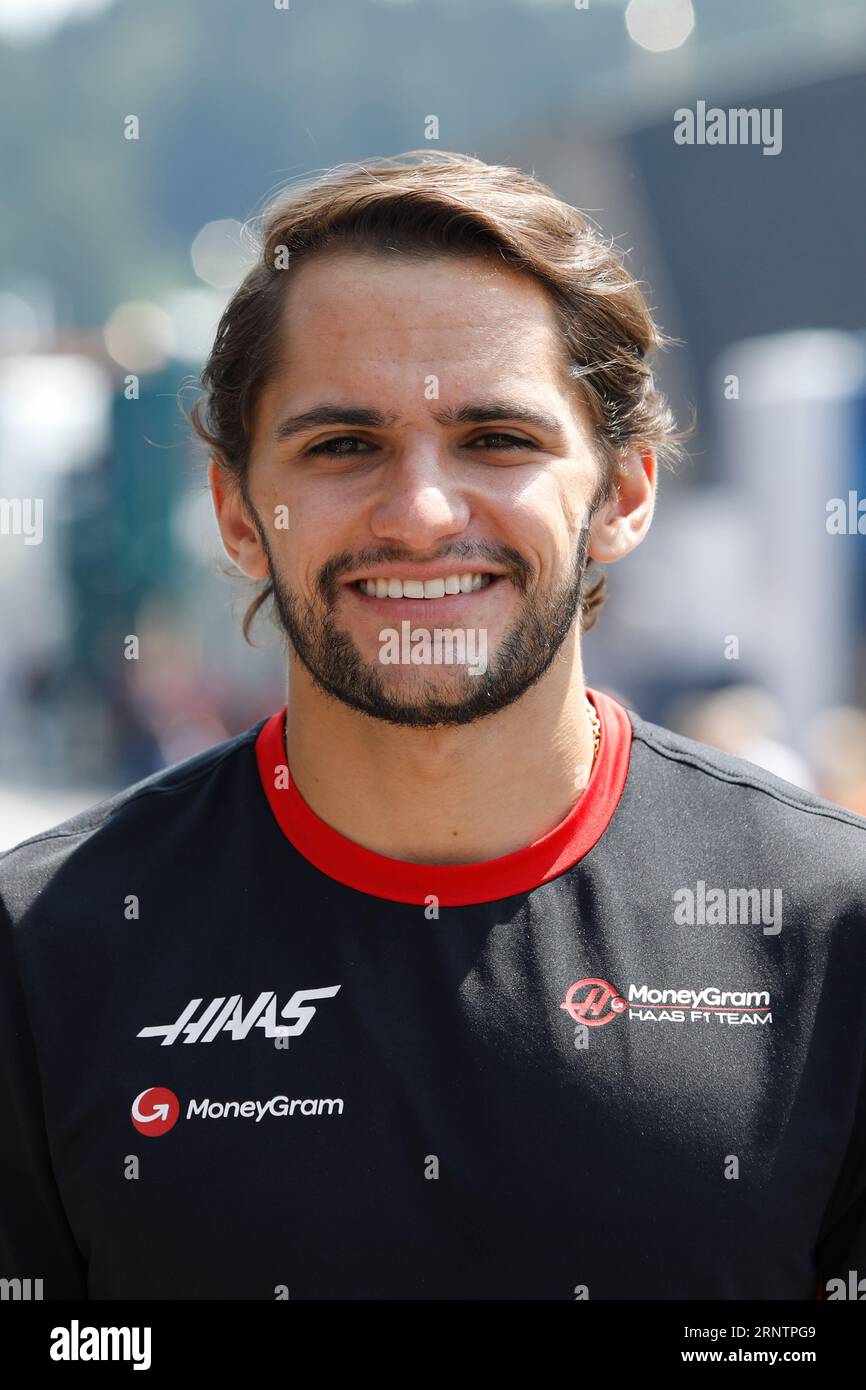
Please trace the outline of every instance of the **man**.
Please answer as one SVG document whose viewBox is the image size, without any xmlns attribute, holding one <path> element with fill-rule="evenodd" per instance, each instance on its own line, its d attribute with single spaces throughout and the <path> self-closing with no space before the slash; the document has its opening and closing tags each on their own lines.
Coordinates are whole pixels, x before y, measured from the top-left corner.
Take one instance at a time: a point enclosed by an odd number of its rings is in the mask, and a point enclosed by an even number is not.
<svg viewBox="0 0 866 1390">
<path fill-rule="evenodd" d="M 641 294 L 612 249 L 572 210 L 529 176 L 458 155 L 410 155 L 331 172 L 267 214 L 259 261 L 225 309 L 193 420 L 211 450 L 210 482 L 223 545 L 242 573 L 261 584 L 247 621 L 269 600 L 288 641 L 288 705 L 240 736 L 159 774 L 11 851 L 0 863 L 4 926 L 0 1276 L 44 1279 L 44 1297 L 319 1299 L 813 1299 L 866 1266 L 864 821 L 747 763 L 656 727 L 585 682 L 580 642 L 601 601 L 594 565 L 626 556 L 651 525 L 658 456 L 671 448 L 673 423 L 648 366 L 659 338 Z"/>
</svg>

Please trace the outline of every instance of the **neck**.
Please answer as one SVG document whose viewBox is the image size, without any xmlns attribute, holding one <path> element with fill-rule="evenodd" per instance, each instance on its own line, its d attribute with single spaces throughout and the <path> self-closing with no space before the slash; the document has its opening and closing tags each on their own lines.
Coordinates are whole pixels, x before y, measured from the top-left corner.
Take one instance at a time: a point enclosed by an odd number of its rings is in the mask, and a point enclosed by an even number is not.
<svg viewBox="0 0 866 1390">
<path fill-rule="evenodd" d="M 457 728 L 428 730 L 399 728 L 361 714 L 319 691 L 294 655 L 290 658 L 287 725 L 287 759 L 293 780 L 305 802 L 332 828 L 365 848 L 393 858 L 419 863 L 456 864 L 477 862 L 516 852 L 552 830 L 572 810 L 586 783 L 593 760 L 593 733 L 586 707 L 579 641 L 571 634 L 545 676 L 519 700 L 497 714 Z"/>
</svg>

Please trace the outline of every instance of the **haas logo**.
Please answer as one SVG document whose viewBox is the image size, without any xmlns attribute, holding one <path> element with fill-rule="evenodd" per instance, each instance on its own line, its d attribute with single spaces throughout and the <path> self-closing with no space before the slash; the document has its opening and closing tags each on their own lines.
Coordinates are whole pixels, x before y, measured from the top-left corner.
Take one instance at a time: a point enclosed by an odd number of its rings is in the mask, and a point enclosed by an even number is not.
<svg viewBox="0 0 866 1390">
<path fill-rule="evenodd" d="M 254 1026 L 262 1029 L 268 1038 L 300 1036 L 306 1029 L 316 1013 L 316 1006 L 308 1001 L 334 998 L 341 985 L 296 991 L 279 1012 L 282 1023 L 278 1023 L 278 1001 L 274 991 L 263 991 L 246 1010 L 241 995 L 221 996 L 211 1000 L 200 1013 L 204 1001 L 201 997 L 190 1000 L 177 1019 L 171 1024 L 153 1025 L 142 1028 L 136 1035 L 141 1038 L 162 1037 L 162 1046 L 172 1045 L 182 1036 L 185 1044 L 200 1042 L 211 1043 L 220 1033 L 228 1033 L 234 1042 L 246 1039 Z"/>
<path fill-rule="evenodd" d="M 572 984 L 566 992 L 565 998 L 560 1007 L 572 1016 L 576 1022 L 590 1026 L 601 1026 L 610 1022 L 627 1008 L 627 1002 L 609 982 L 598 978 L 586 978 Z"/>
<path fill-rule="evenodd" d="M 151 1087 L 140 1093 L 133 1102 L 131 1113 L 132 1123 L 139 1132 L 149 1137 L 157 1137 L 163 1135 L 173 1128 L 178 1119 L 180 1106 L 178 1098 L 172 1090 L 162 1087 Z"/>
</svg>

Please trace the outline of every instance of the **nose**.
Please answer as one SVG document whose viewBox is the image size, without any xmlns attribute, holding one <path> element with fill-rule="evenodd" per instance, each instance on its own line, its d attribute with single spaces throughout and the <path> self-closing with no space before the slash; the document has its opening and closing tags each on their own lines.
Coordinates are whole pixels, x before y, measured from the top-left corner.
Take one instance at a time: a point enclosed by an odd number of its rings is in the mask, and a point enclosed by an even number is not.
<svg viewBox="0 0 866 1390">
<path fill-rule="evenodd" d="M 401 544 L 408 549 L 428 550 L 445 540 L 461 534 L 468 525 L 471 509 L 451 465 L 443 453 L 443 448 L 428 436 L 406 444 L 384 470 L 382 490 L 377 498 L 370 520 L 371 528 L 377 539 Z"/>
</svg>

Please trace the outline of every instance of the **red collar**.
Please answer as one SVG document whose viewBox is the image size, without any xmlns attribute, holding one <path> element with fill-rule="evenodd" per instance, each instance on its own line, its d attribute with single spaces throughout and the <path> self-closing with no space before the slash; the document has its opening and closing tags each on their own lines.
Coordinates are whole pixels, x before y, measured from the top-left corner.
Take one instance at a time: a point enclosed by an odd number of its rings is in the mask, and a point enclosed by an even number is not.
<svg viewBox="0 0 866 1390">
<path fill-rule="evenodd" d="M 267 719 L 256 740 L 256 753 L 262 784 L 272 811 L 282 831 L 298 852 L 322 873 L 352 889 L 392 901 L 424 905 L 434 895 L 444 907 L 490 902 L 529 891 L 565 872 L 591 850 L 609 825 L 624 787 L 628 771 L 632 733 L 628 711 L 609 695 L 587 689 L 601 721 L 600 749 L 587 786 L 572 811 L 554 829 L 530 845 L 502 857 L 464 865 L 430 865 L 394 859 L 358 845 L 325 823 L 304 801 L 288 774 L 283 736 L 285 708 Z"/>
</svg>

